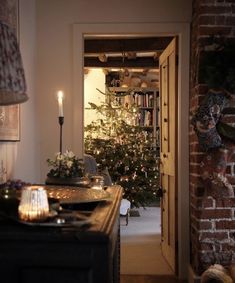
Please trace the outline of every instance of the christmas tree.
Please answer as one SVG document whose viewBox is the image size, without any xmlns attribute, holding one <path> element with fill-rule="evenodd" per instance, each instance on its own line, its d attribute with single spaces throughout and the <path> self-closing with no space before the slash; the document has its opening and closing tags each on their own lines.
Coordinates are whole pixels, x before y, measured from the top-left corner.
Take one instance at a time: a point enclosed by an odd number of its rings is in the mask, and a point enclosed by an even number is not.
<svg viewBox="0 0 235 283">
<path fill-rule="evenodd" d="M 157 191 L 159 187 L 159 151 L 153 136 L 152 130 L 148 127 L 140 127 L 141 111 L 136 103 L 130 103 L 128 100 L 136 94 L 131 90 L 120 93 L 112 92 L 107 88 L 105 93 L 99 91 L 105 96 L 105 100 L 99 105 L 90 102 L 90 109 L 95 110 L 100 118 L 92 122 L 85 127 L 85 152 L 94 156 L 100 169 L 107 168 L 114 183 L 122 186 L 124 190 L 124 197 L 130 201 L 133 207 L 145 206 L 157 200 Z"/>
</svg>

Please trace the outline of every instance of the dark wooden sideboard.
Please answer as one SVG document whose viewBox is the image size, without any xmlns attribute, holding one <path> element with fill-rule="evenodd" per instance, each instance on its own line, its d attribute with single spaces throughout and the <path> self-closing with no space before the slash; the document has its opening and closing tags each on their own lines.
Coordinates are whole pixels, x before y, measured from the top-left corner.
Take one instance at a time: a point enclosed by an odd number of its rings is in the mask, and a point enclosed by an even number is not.
<svg viewBox="0 0 235 283">
<path fill-rule="evenodd" d="M 118 186 L 110 186 L 107 190 L 110 194 L 111 198 L 106 201 L 97 202 L 97 204 L 91 208 L 91 219 L 93 224 L 88 227 L 48 227 L 30 226 L 22 224 L 3 218 L 0 219 L 0 282 L 5 283 L 89 283 L 118 283 L 120 279 L 120 271 L 119 269 L 120 251 L 119 209 L 122 196 L 122 189 Z"/>
</svg>

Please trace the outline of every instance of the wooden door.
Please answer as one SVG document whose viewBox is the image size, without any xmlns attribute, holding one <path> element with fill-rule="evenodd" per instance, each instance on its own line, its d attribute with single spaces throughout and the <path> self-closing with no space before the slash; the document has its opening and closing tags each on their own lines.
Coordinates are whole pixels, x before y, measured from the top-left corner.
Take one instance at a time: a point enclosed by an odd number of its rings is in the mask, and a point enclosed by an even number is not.
<svg viewBox="0 0 235 283">
<path fill-rule="evenodd" d="M 161 150 L 160 154 L 161 166 L 161 185 L 163 194 L 162 195 L 161 203 L 162 223 L 161 246 L 163 255 L 174 272 L 177 273 L 177 195 L 177 168 L 176 164 L 177 158 L 177 61 L 176 63 L 177 55 L 176 51 L 177 49 L 177 42 L 175 37 L 161 55 L 159 60 L 160 68 L 160 146 Z"/>
</svg>

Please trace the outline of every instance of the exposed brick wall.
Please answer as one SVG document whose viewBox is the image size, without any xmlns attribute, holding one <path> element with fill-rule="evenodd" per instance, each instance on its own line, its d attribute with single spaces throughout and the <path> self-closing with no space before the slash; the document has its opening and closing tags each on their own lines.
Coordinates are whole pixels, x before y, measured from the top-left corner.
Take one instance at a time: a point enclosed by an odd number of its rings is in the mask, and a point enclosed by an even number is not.
<svg viewBox="0 0 235 283">
<path fill-rule="evenodd" d="M 225 266 L 229 265 L 235 261 L 235 197 L 224 197 L 214 198 L 207 189 L 203 183 L 199 171 L 201 161 L 205 154 L 200 149 L 197 137 L 192 126 L 190 126 L 190 187 L 191 231 L 191 263 L 194 270 L 197 274 L 201 274 L 208 266 L 215 263 L 219 263 Z M 225 37 L 230 40 L 235 40 L 235 0 L 193 0 L 193 17 L 191 31 L 191 71 L 190 112 L 194 113 L 202 100 L 207 93 L 208 89 L 207 85 L 198 84 L 198 69 L 200 62 L 200 55 L 201 51 L 205 50 L 205 47 L 211 44 L 211 35 L 219 39 Z M 231 184 L 235 187 L 235 154 L 233 158 L 229 163 L 227 167 L 226 174 Z M 226 117 L 228 124 L 235 125 L 235 115 L 230 115 Z"/>
</svg>

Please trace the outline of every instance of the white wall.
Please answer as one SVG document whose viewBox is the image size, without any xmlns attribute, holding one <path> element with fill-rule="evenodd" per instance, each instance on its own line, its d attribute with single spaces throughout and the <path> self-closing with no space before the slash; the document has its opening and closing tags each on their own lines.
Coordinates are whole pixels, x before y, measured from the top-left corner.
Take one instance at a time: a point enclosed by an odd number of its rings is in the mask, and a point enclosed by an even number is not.
<svg viewBox="0 0 235 283">
<path fill-rule="evenodd" d="M 103 91 L 101 92 L 105 93 L 105 75 L 102 69 L 100 68 L 96 68 L 92 69 L 93 68 L 89 69 L 89 73 L 84 76 L 84 105 L 85 109 L 84 114 L 84 126 L 88 125 L 93 121 L 98 119 L 99 118 L 95 110 L 88 110 L 85 108 L 90 108 L 89 102 L 91 102 L 97 105 L 100 105 L 105 100 L 105 96 L 97 90 Z"/>
<path fill-rule="evenodd" d="M 95 1 L 73 0 L 36 0 L 37 22 L 37 58 L 38 62 L 37 75 L 37 93 L 40 129 L 38 128 L 40 134 L 41 144 L 40 156 L 41 180 L 44 180 L 48 169 L 45 160 L 59 150 L 59 130 L 57 120 L 57 105 L 55 99 L 54 94 L 57 89 L 63 89 L 66 96 L 64 113 L 65 117 L 63 141 L 63 150 L 69 148 L 80 154 L 82 150 L 82 136 L 79 132 L 79 137 L 76 144 L 73 143 L 75 128 L 83 126 L 83 114 L 80 107 L 73 113 L 72 109 L 76 102 L 73 99 L 72 94 L 76 81 L 76 77 L 73 82 L 73 67 L 77 63 L 73 61 L 73 23 L 126 23 L 126 28 L 131 23 L 161 23 L 190 22 L 191 18 L 191 0 L 151 0 L 147 1 L 143 0 L 131 0 L 113 1 L 107 0 Z M 78 123 L 74 125 L 74 116 L 77 117 Z M 84 104 L 82 97 L 79 101 L 80 105 Z M 80 97 L 84 94 L 79 92 L 76 95 Z"/>
<path fill-rule="evenodd" d="M 27 87 L 27 92 L 30 99 L 25 103 L 21 104 L 20 109 L 20 142 L 5 142 L 0 144 L 0 155 L 4 162 L 7 173 L 6 179 L 20 179 L 29 182 L 39 182 L 39 160 L 38 155 L 39 153 L 36 124 L 35 91 L 35 14 L 35 0 L 19 0 L 19 41 L 26 79 Z"/>
</svg>

